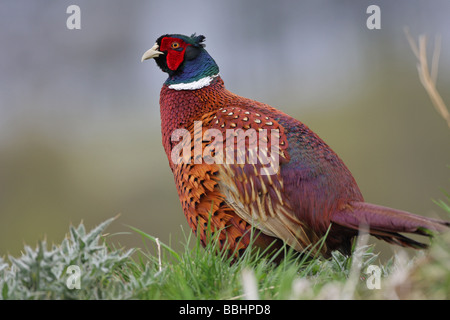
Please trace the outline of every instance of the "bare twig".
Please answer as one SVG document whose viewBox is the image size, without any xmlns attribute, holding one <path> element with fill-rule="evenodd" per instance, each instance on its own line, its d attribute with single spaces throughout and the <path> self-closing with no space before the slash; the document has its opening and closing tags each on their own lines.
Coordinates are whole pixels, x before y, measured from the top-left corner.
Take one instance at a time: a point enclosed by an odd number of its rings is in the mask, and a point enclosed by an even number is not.
<svg viewBox="0 0 450 320">
<path fill-rule="evenodd" d="M 439 59 L 441 47 L 441 37 L 440 35 L 436 35 L 435 37 L 435 41 L 434 45 L 435 45 L 432 59 L 431 78 L 434 83 L 436 84 L 437 80 L 438 68 Z"/>
<path fill-rule="evenodd" d="M 436 88 L 436 83 L 438 71 L 438 62 L 439 62 L 441 38 L 438 36 L 436 37 L 433 55 L 431 63 L 431 75 L 430 73 L 427 60 L 426 45 L 427 40 L 425 34 L 418 37 L 418 46 L 410 34 L 408 28 L 403 29 L 413 52 L 418 60 L 417 68 L 418 70 L 420 80 L 428 94 L 434 106 L 437 111 L 447 123 L 450 129 L 450 114 L 442 98 Z"/>
<path fill-rule="evenodd" d="M 159 240 L 159 238 L 155 238 L 157 246 L 158 252 L 158 257 L 159 267 L 159 271 L 162 271 L 162 267 L 161 250 L 161 246 Z"/>
<path fill-rule="evenodd" d="M 359 228 L 359 235 L 358 235 L 356 247 L 353 253 L 352 259 L 352 263 L 349 275 L 349 278 L 346 283 L 342 290 L 340 298 L 344 300 L 349 300 L 354 299 L 354 295 L 356 288 L 360 275 L 362 264 L 364 249 L 368 242 L 369 234 L 369 226 L 362 224 Z"/>
<path fill-rule="evenodd" d="M 249 300 L 258 300 L 259 298 L 257 283 L 257 281 L 254 274 L 252 270 L 247 268 L 242 270 L 242 282 L 244 294 L 246 299 Z"/>
</svg>

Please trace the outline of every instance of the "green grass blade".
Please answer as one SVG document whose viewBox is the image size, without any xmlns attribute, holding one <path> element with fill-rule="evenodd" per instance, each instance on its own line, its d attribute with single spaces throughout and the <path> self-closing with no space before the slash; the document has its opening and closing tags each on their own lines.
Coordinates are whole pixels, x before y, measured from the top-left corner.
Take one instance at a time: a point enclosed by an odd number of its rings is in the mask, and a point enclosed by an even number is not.
<svg viewBox="0 0 450 320">
<path fill-rule="evenodd" d="M 156 237 L 152 236 L 141 230 L 132 226 L 127 225 L 129 226 L 128 227 L 134 231 L 139 234 L 144 238 L 148 239 L 156 243 L 157 243 Z M 181 261 L 181 259 L 180 255 L 169 246 L 158 240 L 159 245 L 165 249 L 174 257 L 179 261 Z"/>
</svg>

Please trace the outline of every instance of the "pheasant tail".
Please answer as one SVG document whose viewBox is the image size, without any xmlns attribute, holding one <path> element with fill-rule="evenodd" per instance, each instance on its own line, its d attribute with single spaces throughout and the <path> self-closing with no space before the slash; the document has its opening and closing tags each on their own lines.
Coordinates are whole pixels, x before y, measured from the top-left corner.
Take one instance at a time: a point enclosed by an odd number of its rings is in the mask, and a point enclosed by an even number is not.
<svg viewBox="0 0 450 320">
<path fill-rule="evenodd" d="M 450 226 L 450 222 L 416 215 L 408 212 L 363 202 L 354 202 L 342 210 L 334 212 L 331 217 L 332 223 L 351 229 L 356 230 L 364 226 L 368 226 L 370 234 L 389 243 L 420 249 L 428 246 L 407 237 L 399 233 L 409 233 L 430 236 L 430 231 L 442 232 Z"/>
</svg>

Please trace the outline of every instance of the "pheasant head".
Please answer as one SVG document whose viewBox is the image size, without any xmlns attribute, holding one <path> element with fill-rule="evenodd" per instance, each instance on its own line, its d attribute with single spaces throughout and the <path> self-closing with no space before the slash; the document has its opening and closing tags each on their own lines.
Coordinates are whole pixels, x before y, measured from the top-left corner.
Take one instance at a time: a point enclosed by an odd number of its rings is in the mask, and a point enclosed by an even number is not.
<svg viewBox="0 0 450 320">
<path fill-rule="evenodd" d="M 202 35 L 196 36 L 195 34 L 188 36 L 177 34 L 167 34 L 158 38 L 153 47 L 143 54 L 142 61 L 153 58 L 162 71 L 168 73 L 169 76 L 165 83 L 173 89 L 183 90 L 188 89 L 197 89 L 209 84 L 219 73 L 219 68 L 214 60 L 205 49 L 204 41 L 205 37 Z"/>
</svg>

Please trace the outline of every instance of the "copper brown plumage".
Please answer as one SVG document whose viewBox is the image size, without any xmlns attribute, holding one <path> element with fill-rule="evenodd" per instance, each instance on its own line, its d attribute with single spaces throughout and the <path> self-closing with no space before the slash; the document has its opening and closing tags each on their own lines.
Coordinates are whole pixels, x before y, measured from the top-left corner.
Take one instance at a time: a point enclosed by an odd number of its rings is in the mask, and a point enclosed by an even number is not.
<svg viewBox="0 0 450 320">
<path fill-rule="evenodd" d="M 160 37 L 152 48 L 144 54 L 143 60 L 154 58 L 159 67 L 170 75 L 161 90 L 160 99 L 161 124 L 163 145 L 168 158 L 184 213 L 191 228 L 205 243 L 208 232 L 220 231 L 219 240 L 222 246 L 226 245 L 230 252 L 238 254 L 249 245 L 252 227 L 258 230 L 255 245 L 264 248 L 275 242 L 275 247 L 279 247 L 283 242 L 299 252 L 311 248 L 329 231 L 321 253 L 328 256 L 332 250 L 339 250 L 349 255 L 352 241 L 361 225 L 367 226 L 371 234 L 388 242 L 421 249 L 426 246 L 399 233 L 429 234 L 423 230 L 443 231 L 450 226 L 449 222 L 422 217 L 402 211 L 366 203 L 352 175 L 342 161 L 330 147 L 303 123 L 266 104 L 235 95 L 226 89 L 216 64 L 203 47 L 204 36 L 165 35 Z M 188 150 L 189 163 L 173 162 L 173 151 Z M 178 129 L 184 129 L 189 139 L 183 142 L 173 139 L 173 134 Z M 269 171 L 267 164 L 270 159 L 276 159 L 276 170 Z M 253 140 L 258 147 L 264 145 L 264 152 L 249 147 Z M 181 143 L 187 143 L 187 149 L 179 148 Z M 211 136 L 211 132 L 220 133 L 220 140 L 219 135 Z"/>
</svg>

